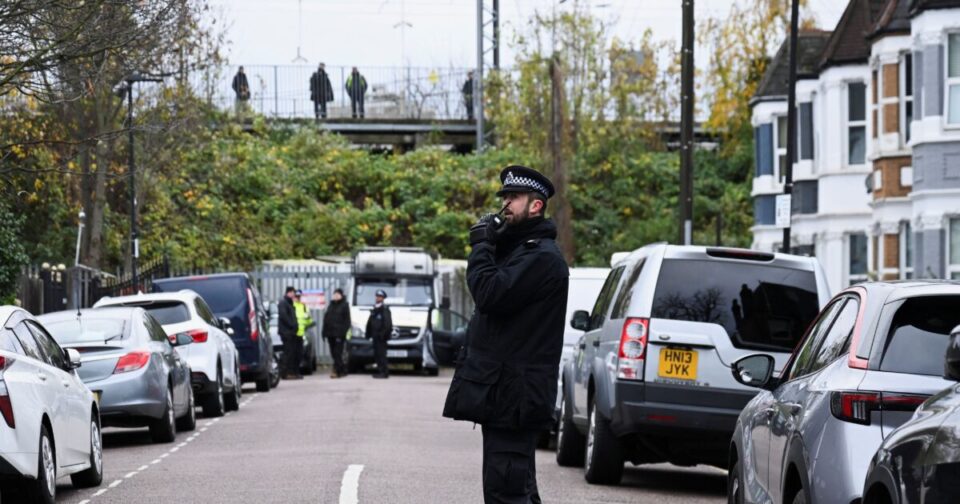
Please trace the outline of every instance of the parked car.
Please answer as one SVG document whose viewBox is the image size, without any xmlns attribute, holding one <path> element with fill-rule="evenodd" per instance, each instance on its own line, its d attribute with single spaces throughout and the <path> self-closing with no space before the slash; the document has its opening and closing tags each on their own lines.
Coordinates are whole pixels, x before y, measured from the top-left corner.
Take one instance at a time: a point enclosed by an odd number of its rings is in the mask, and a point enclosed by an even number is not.
<svg viewBox="0 0 960 504">
<path fill-rule="evenodd" d="M 93 310 L 65 311 L 41 315 L 38 319 L 62 348 L 79 351 L 81 367 L 76 371 L 81 379 L 94 393 L 98 400 L 102 426 L 135 427 L 148 426 L 154 442 L 173 442 L 178 430 L 189 431 L 195 429 L 196 421 L 190 367 L 186 360 L 174 347 L 192 343 L 192 337 L 181 332 L 174 342 L 170 340 L 159 322 L 142 308 L 105 308 Z"/>
<path fill-rule="evenodd" d="M 99 409 L 94 395 L 84 384 L 75 371 L 80 365 L 80 356 L 76 350 L 63 350 L 35 318 L 19 307 L 1 306 L 0 311 L 0 449 L 0 472 L 3 476 L 1 491 L 4 501 L 55 503 L 57 478 L 70 475 L 74 487 L 98 487 L 102 480 L 102 446 Z"/>
<path fill-rule="evenodd" d="M 741 413 L 730 447 L 729 502 L 741 503 L 851 503 L 860 500 L 871 456 L 891 432 L 906 421 L 924 400 L 953 383 L 942 378 L 943 358 L 951 329 L 960 323 L 960 284 L 932 281 L 897 283 L 867 283 L 851 287 L 838 294 L 817 317 L 782 373 L 778 373 L 772 355 L 754 354 L 734 362 L 733 373 L 738 382 L 763 389 Z"/>
<path fill-rule="evenodd" d="M 228 319 L 234 332 L 231 337 L 239 353 L 241 380 L 245 383 L 254 381 L 258 392 L 267 392 L 279 382 L 279 375 L 274 364 L 273 345 L 268 336 L 268 320 L 259 291 L 246 273 L 225 273 L 213 275 L 169 278 L 156 280 L 152 283 L 154 292 L 175 292 L 185 289 L 193 290 L 205 299 L 216 317 Z"/>
<path fill-rule="evenodd" d="M 863 492 L 863 504 L 924 504 L 960 502 L 960 386 L 956 382 L 960 381 L 960 327 L 955 327 L 951 332 L 943 368 L 944 378 L 952 382 L 951 386 L 934 395 L 919 408 L 911 420 L 892 432 L 883 442 L 872 460 L 868 470 Z M 927 372 L 937 372 L 931 367 Z"/>
<path fill-rule="evenodd" d="M 777 361 L 785 364 L 790 352 L 829 295 L 822 269 L 814 258 L 735 249 L 653 244 L 634 251 L 612 268 L 591 312 L 576 311 L 571 322 L 574 328 L 585 331 L 562 376 L 560 425 L 557 438 L 557 462 L 562 465 L 584 464 L 586 480 L 591 483 L 619 484 L 625 460 L 635 464 L 669 462 L 679 465 L 709 464 L 726 467 L 729 441 L 741 409 L 756 395 L 756 390 L 736 382 L 730 372 L 734 361 L 758 350 L 769 350 Z"/>
<path fill-rule="evenodd" d="M 317 368 L 317 349 L 313 342 L 319 339 L 312 336 L 313 330 L 309 330 L 304 339 L 304 343 L 300 367 L 301 373 L 307 375 L 313 374 Z M 278 332 L 278 311 L 276 302 L 268 302 L 269 330 L 269 335 L 272 342 L 274 355 L 277 362 L 283 362 L 283 342 Z"/>
<path fill-rule="evenodd" d="M 114 306 L 134 306 L 143 308 L 158 320 L 171 341 L 176 341 L 180 333 L 192 337 L 192 345 L 177 347 L 177 352 L 185 358 L 191 370 L 191 382 L 194 394 L 202 407 L 204 416 L 212 417 L 221 416 L 226 412 L 240 409 L 241 384 L 238 352 L 229 334 L 232 329 L 228 320 L 218 319 L 202 297 L 190 289 L 177 292 L 152 293 L 101 299 L 93 307 L 98 308 Z"/>
</svg>

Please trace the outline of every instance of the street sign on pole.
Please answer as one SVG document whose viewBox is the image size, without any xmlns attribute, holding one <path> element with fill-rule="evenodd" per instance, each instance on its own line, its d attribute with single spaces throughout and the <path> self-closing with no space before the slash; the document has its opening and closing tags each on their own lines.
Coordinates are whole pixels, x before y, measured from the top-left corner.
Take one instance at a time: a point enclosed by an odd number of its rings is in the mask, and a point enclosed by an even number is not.
<svg viewBox="0 0 960 504">
<path fill-rule="evenodd" d="M 778 194 L 775 199 L 775 226 L 782 229 L 789 228 L 791 219 L 791 210 L 792 194 Z"/>
</svg>

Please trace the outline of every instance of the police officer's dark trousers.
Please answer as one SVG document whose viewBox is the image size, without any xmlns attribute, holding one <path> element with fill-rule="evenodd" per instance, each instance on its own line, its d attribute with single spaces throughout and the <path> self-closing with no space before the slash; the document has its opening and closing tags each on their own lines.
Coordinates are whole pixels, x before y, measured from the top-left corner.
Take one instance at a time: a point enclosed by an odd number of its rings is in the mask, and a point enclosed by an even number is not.
<svg viewBox="0 0 960 504">
<path fill-rule="evenodd" d="M 374 336 L 374 345 L 375 359 L 377 366 L 377 374 L 383 376 L 388 376 L 388 370 L 387 347 L 387 341 L 386 337 L 380 336 Z"/>
<path fill-rule="evenodd" d="M 285 372 L 289 375 L 300 376 L 300 363 L 302 359 L 303 345 L 304 338 L 302 337 L 294 335 L 292 336 L 288 336 L 286 341 L 284 341 L 284 356 L 286 361 Z"/>
<path fill-rule="evenodd" d="M 334 371 L 337 376 L 343 376 L 347 374 L 344 364 L 343 359 L 344 338 L 328 338 L 328 341 L 333 362 Z"/>
<path fill-rule="evenodd" d="M 541 500 L 537 489 L 535 463 L 536 440 L 539 432 L 535 430 L 515 430 L 494 428 L 485 426 L 482 428 L 483 442 L 483 468 L 482 473 L 485 504 L 540 504 Z"/>
</svg>

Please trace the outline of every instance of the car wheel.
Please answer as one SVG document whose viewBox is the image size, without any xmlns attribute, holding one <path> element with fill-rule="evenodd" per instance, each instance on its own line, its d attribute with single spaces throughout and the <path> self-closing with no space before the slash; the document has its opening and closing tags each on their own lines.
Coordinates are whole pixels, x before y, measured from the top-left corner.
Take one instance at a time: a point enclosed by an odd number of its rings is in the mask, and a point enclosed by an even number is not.
<svg viewBox="0 0 960 504">
<path fill-rule="evenodd" d="M 226 411 L 236 411 L 240 409 L 241 391 L 241 386 L 239 381 L 235 377 L 233 389 L 225 395 L 224 400 Z"/>
<path fill-rule="evenodd" d="M 743 493 L 743 486 L 742 467 L 740 461 L 736 461 L 728 473 L 727 498 L 728 504 L 743 504 L 744 500 Z"/>
<path fill-rule="evenodd" d="M 159 443 L 168 443 L 175 440 L 176 434 L 175 416 L 172 392 L 168 387 L 166 395 L 166 401 L 165 408 L 161 417 L 152 421 L 149 427 L 151 436 L 154 442 Z"/>
<path fill-rule="evenodd" d="M 423 367 L 424 371 L 427 376 L 435 377 L 439 375 L 439 368 L 437 367 Z"/>
<path fill-rule="evenodd" d="M 182 417 L 178 419 L 176 425 L 177 431 L 193 431 L 196 427 L 196 412 L 195 397 L 192 388 L 189 389 L 188 406 L 187 412 Z"/>
<path fill-rule="evenodd" d="M 203 409 L 203 413 L 205 417 L 218 417 L 223 416 L 225 411 L 224 396 L 223 390 L 224 391 L 222 375 L 222 369 L 218 365 L 216 380 L 216 387 L 215 391 L 204 398 Z"/>
<path fill-rule="evenodd" d="M 589 423 L 587 435 L 585 462 L 585 480 L 591 484 L 616 485 L 620 483 L 624 468 L 624 461 L 620 442 L 611 431 L 608 420 L 598 413 L 595 404 L 595 400 L 591 398 L 589 405 Z"/>
<path fill-rule="evenodd" d="M 41 426 L 38 457 L 38 471 L 36 479 L 27 479 L 23 481 L 29 502 L 37 502 L 45 504 L 54 504 L 56 493 L 56 461 L 53 440 L 46 426 Z"/>
<path fill-rule="evenodd" d="M 71 481 L 74 487 L 79 488 L 86 488 L 100 486 L 103 477 L 102 454 L 102 439 L 99 425 L 96 418 L 92 418 L 90 428 L 90 467 L 84 471 L 71 475 Z"/>
<path fill-rule="evenodd" d="M 792 504 L 807 504 L 808 500 L 807 499 L 806 494 L 803 488 L 800 488 L 795 495 L 792 501 Z"/>
<path fill-rule="evenodd" d="M 564 393 L 561 400 L 561 407 L 559 424 L 557 430 L 556 443 L 557 447 L 556 456 L 557 463 L 561 466 L 581 466 L 585 463 L 584 454 L 586 442 L 585 438 L 577 429 L 572 420 L 572 413 L 569 409 L 567 397 Z"/>
</svg>

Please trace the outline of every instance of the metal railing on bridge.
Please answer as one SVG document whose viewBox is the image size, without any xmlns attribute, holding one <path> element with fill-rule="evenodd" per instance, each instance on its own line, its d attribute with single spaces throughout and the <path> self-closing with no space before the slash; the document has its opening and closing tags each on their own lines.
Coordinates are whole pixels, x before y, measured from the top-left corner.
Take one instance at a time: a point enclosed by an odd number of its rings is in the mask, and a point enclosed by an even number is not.
<svg viewBox="0 0 960 504">
<path fill-rule="evenodd" d="M 469 68 L 379 67 L 358 67 L 366 81 L 365 118 L 416 119 L 468 119 L 462 88 L 468 77 Z M 245 104 L 248 109 L 268 117 L 285 118 L 314 118 L 314 105 L 311 99 L 310 80 L 317 67 L 313 65 L 245 65 L 220 68 L 217 73 L 196 73 L 191 78 L 192 84 L 199 94 L 206 97 L 219 108 L 229 110 L 237 108 L 236 94 L 232 88 L 232 81 L 240 66 L 244 67 L 250 89 L 250 97 Z M 327 104 L 327 118 L 350 118 L 352 114 L 350 98 L 346 89 L 352 66 L 326 66 L 326 71 L 331 82 L 334 100 Z"/>
</svg>

